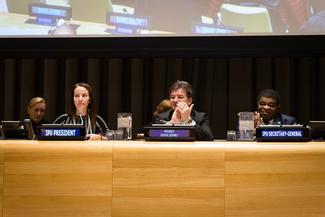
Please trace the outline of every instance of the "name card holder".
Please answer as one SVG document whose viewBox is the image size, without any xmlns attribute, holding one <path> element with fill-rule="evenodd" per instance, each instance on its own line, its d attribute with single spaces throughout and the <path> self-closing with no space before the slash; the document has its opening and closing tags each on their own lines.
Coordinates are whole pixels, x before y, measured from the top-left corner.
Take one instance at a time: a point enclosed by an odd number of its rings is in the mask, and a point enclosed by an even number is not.
<svg viewBox="0 0 325 217">
<path fill-rule="evenodd" d="M 256 141 L 261 142 L 303 142 L 310 141 L 310 133 L 308 128 L 301 125 L 261 125 L 260 127 L 256 128 Z"/>
<path fill-rule="evenodd" d="M 58 20 L 61 19 L 66 20 L 70 20 L 72 16 L 72 12 L 70 7 L 65 6 L 61 6 L 51 5 L 39 3 L 30 3 L 29 6 L 29 15 L 36 18 L 32 18 L 27 20 L 26 23 L 35 24 L 39 25 L 54 26 L 56 25 Z"/>
<path fill-rule="evenodd" d="M 39 136 L 37 136 L 39 140 L 85 140 L 86 136 L 86 131 L 85 126 L 78 124 L 44 124 L 37 129 L 38 135 Z"/>
<path fill-rule="evenodd" d="M 150 20 L 148 17 L 142 16 L 138 16 L 131 14 L 109 12 L 108 14 L 107 12 L 107 24 L 111 26 L 114 26 L 114 29 L 107 28 L 106 32 L 114 34 L 122 34 L 120 35 L 127 34 L 140 34 L 140 30 L 148 30 L 150 27 Z"/>
<path fill-rule="evenodd" d="M 166 126 L 162 125 L 157 125 L 159 126 L 149 126 L 144 128 L 145 130 L 145 140 L 148 141 L 195 141 L 195 127 L 193 126 L 169 126 L 171 125 Z"/>
</svg>

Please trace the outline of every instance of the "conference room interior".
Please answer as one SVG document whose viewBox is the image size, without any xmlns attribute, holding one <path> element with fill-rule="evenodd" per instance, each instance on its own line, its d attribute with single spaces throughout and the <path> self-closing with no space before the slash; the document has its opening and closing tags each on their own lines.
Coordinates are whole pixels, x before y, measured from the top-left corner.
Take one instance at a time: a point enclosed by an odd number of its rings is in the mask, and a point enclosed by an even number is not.
<svg viewBox="0 0 325 217">
<path fill-rule="evenodd" d="M 238 129 L 238 112 L 255 111 L 258 93 L 264 88 L 272 88 L 281 95 L 280 111 L 296 118 L 303 128 L 311 121 L 325 121 L 325 32 L 289 32 L 289 27 L 277 33 L 269 22 L 263 22 L 263 30 L 243 33 L 244 25 L 231 34 L 216 32 L 225 27 L 219 23 L 210 23 L 209 10 L 217 21 L 221 16 L 208 8 L 222 1 L 206 0 L 190 17 L 196 13 L 207 16 L 202 20 L 195 16 L 195 23 L 211 28 L 212 33 L 194 34 L 186 27 L 178 32 L 174 27 L 165 27 L 165 20 L 174 24 L 185 22 L 186 10 L 191 10 L 195 5 L 179 6 L 186 2 L 202 2 L 185 0 L 173 1 L 166 0 L 164 6 L 173 5 L 167 19 L 155 24 L 158 28 L 136 30 L 137 34 L 112 34 L 113 24 L 106 23 L 105 14 L 100 14 L 101 23 L 96 21 L 92 22 L 93 14 L 77 14 L 88 19 L 55 20 L 51 25 L 25 22 L 32 18 L 25 6 L 18 5 L 20 12 L 12 13 L 8 3 L 8 11 L 0 12 L 0 121 L 21 121 L 28 117 L 27 106 L 31 98 L 38 96 L 45 98 L 47 106 L 45 119 L 50 123 L 69 110 L 73 85 L 79 82 L 87 82 L 93 89 L 96 112 L 105 120 L 111 130 L 117 130 L 117 114 L 123 112 L 132 113 L 132 139 L 95 141 L 74 137 L 52 141 L 0 138 L 0 217 L 55 217 L 59 216 L 110 217 L 178 217 L 182 216 L 229 217 L 275 217 L 318 217 L 325 216 L 325 152 L 324 141 L 297 138 L 271 142 L 247 140 L 243 141 L 227 141 L 227 131 Z M 164 99 L 169 98 L 168 87 L 177 80 L 186 80 L 192 85 L 194 109 L 207 113 L 214 141 L 149 141 L 137 138 L 138 133 L 144 133 L 144 127 L 152 123 L 154 109 Z M 118 13 L 122 18 L 129 9 L 142 10 L 144 14 L 125 15 L 131 20 L 165 13 L 147 9 L 163 0 L 112 0 L 112 4 L 121 4 L 123 13 Z M 256 2 L 280 2 L 275 0 L 254 0 L 254 6 L 234 5 L 237 0 L 225 1 L 233 9 L 255 7 L 259 17 L 270 18 L 265 5 L 256 7 Z M 53 30 L 66 25 L 75 27 L 73 34 L 55 35 Z M 65 3 L 96 2 L 81 0 L 41 0 L 45 2 Z M 311 12 L 318 14 L 325 3 L 315 0 Z M 183 13 L 180 19 L 173 22 L 171 15 L 179 10 Z M 36 0 L 6 0 L 12 2 L 40 2 Z M 280 0 L 281 2 L 308 2 L 304 0 Z M 97 0 L 106 4 L 110 0 Z"/>
<path fill-rule="evenodd" d="M 193 85 L 194 93 L 193 101 L 196 110 L 206 112 L 209 116 L 211 128 L 216 139 L 225 139 L 227 130 L 236 129 L 238 111 L 255 111 L 257 93 L 263 88 L 273 88 L 281 94 L 281 112 L 295 116 L 299 123 L 305 125 L 311 120 L 324 120 L 324 96 L 324 36 L 319 31 L 314 34 L 306 34 L 302 32 L 290 32 L 289 22 L 287 32 L 265 32 L 261 35 L 258 29 L 246 36 L 234 35 L 194 35 L 186 30 L 175 31 L 172 35 L 149 36 L 151 33 L 142 36 L 122 35 L 111 37 L 92 32 L 90 21 L 102 23 L 100 29 L 106 29 L 105 18 L 105 11 L 117 5 L 135 9 L 135 17 L 138 13 L 154 19 L 165 17 L 156 27 L 165 26 L 175 14 L 179 13 L 174 26 L 169 28 L 189 26 L 190 20 L 198 19 L 199 15 L 207 15 L 211 5 L 210 1 L 191 2 L 182 10 L 177 9 L 186 2 L 182 0 L 173 2 L 142 1 L 98 1 L 98 5 L 73 0 L 69 1 L 41 1 L 41 7 L 54 6 L 53 10 L 72 7 L 72 24 L 78 26 L 77 32 L 90 30 L 86 38 L 73 35 L 44 37 L 43 33 L 53 31 L 55 26 L 47 26 L 41 23 L 31 23 L 25 22 L 28 13 L 28 6 L 39 1 L 7 1 L 7 12 L 2 12 L 0 48 L 1 52 L 0 83 L 1 93 L 0 120 L 23 120 L 26 116 L 26 105 L 33 96 L 43 96 L 49 104 L 45 118 L 51 123 L 58 115 L 66 112 L 69 104 L 71 86 L 77 82 L 88 82 L 94 89 L 96 106 L 99 114 L 106 120 L 110 128 L 116 128 L 116 115 L 120 112 L 130 112 L 133 116 L 133 134 L 142 133 L 143 127 L 152 122 L 152 113 L 159 102 L 168 97 L 168 86 L 176 80 L 185 80 Z M 216 1 L 220 8 L 211 17 L 217 19 L 222 11 L 254 8 L 244 12 L 253 17 L 252 11 L 258 14 L 267 12 L 270 17 L 276 8 L 291 4 L 290 1 L 272 5 L 267 1 L 247 6 L 247 1 L 236 1 L 243 3 L 237 5 L 232 1 Z M 304 12 L 312 14 L 321 11 L 324 5 L 311 1 L 311 6 Z M 22 16 L 8 29 L 6 22 L 17 13 Z M 93 11 L 81 12 L 85 8 L 103 10 L 97 14 Z M 287 19 L 295 17 L 294 11 L 287 11 Z M 305 8 L 306 1 L 301 0 L 301 5 Z M 275 27 L 271 16 L 271 29 Z M 300 19 L 307 19 L 302 12 Z M 226 23 L 225 15 L 221 21 Z M 168 11 L 170 16 L 163 16 Z M 22 31 L 15 31 L 22 26 Z M 99 22 L 97 15 L 102 16 Z"/>
</svg>

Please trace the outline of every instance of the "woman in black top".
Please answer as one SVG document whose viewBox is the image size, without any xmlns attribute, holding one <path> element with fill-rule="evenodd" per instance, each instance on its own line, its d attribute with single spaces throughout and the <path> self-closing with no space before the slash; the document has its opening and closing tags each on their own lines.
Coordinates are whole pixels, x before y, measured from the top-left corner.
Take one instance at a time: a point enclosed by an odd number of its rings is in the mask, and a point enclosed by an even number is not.
<svg viewBox="0 0 325 217">
<path fill-rule="evenodd" d="M 54 122 L 56 124 L 83 124 L 86 128 L 86 133 L 90 140 L 101 140 L 106 139 L 105 133 L 108 127 L 105 121 L 96 113 L 95 106 L 93 99 L 93 94 L 92 89 L 89 84 L 83 83 L 78 83 L 74 85 L 72 92 L 73 93 L 72 106 L 69 112 L 58 117 Z"/>
</svg>

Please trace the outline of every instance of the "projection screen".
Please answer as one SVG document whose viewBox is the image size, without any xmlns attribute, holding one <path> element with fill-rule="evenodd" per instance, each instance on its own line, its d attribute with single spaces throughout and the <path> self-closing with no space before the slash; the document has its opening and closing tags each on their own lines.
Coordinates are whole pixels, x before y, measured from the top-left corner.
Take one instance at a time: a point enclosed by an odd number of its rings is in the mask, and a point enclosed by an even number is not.
<svg viewBox="0 0 325 217">
<path fill-rule="evenodd" d="M 325 31 L 325 1 L 321 0 L 90 0 L 0 0 L 0 37 L 63 37 L 112 37 L 117 36 L 122 37 L 145 36 L 211 36 L 256 35 L 323 35 Z"/>
</svg>

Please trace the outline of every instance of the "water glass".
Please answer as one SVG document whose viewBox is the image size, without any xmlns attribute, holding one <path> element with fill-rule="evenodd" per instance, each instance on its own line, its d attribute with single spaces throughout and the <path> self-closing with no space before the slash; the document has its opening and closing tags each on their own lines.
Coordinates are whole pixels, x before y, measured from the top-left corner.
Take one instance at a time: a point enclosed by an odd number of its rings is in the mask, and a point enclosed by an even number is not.
<svg viewBox="0 0 325 217">
<path fill-rule="evenodd" d="M 124 134 L 123 130 L 118 129 L 118 130 L 115 131 L 115 140 L 123 140 L 124 138 Z"/>
<path fill-rule="evenodd" d="M 254 113 L 252 112 L 240 112 L 239 114 L 238 112 L 239 120 L 239 134 L 238 139 L 241 140 L 253 140 L 254 136 Z"/>
<path fill-rule="evenodd" d="M 122 130 L 123 132 L 123 139 L 130 140 L 132 139 L 132 114 L 130 113 L 118 113 L 117 116 L 117 129 Z"/>
<path fill-rule="evenodd" d="M 114 140 L 115 138 L 115 131 L 113 130 L 107 130 L 105 133 L 106 138 L 109 140 Z"/>
</svg>

